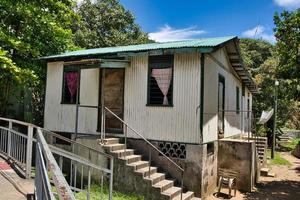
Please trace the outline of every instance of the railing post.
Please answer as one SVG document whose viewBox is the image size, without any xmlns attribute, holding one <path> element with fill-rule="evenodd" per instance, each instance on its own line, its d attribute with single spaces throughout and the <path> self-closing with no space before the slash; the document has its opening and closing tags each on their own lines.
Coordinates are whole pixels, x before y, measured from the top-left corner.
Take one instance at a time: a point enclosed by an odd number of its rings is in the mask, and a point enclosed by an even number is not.
<svg viewBox="0 0 300 200">
<path fill-rule="evenodd" d="M 184 175 L 184 171 L 181 171 L 181 200 L 182 200 L 183 194 L 183 181 Z"/>
<path fill-rule="evenodd" d="M 12 121 L 9 121 L 9 129 L 8 133 L 7 137 L 8 135 L 7 148 L 7 153 L 8 157 L 11 157 L 11 148 L 12 142 L 11 144 L 12 140 L 12 137 L 11 139 L 12 135 L 11 131 L 12 129 Z"/>
<path fill-rule="evenodd" d="M 109 200 L 112 200 L 112 196 L 113 186 L 113 168 L 114 170 L 113 162 L 113 158 L 110 158 L 110 173 L 109 188 Z"/>
<path fill-rule="evenodd" d="M 28 128 L 27 146 L 26 151 L 26 178 L 29 179 L 31 175 L 32 156 L 32 152 L 33 136 L 33 126 L 29 125 Z"/>
<path fill-rule="evenodd" d="M 124 159 L 126 156 L 127 142 L 127 125 L 125 125 L 124 136 L 125 134 L 125 140 L 124 145 L 125 143 L 124 154 Z"/>
<path fill-rule="evenodd" d="M 149 145 L 149 170 L 148 168 L 149 172 L 148 177 L 150 178 L 151 164 L 151 149 Z"/>
</svg>

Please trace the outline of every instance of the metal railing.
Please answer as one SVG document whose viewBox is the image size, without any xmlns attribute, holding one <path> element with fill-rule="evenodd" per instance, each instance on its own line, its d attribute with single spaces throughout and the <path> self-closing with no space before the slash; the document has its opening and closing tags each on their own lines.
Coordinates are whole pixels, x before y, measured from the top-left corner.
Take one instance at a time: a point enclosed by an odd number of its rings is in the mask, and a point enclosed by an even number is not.
<svg viewBox="0 0 300 200">
<path fill-rule="evenodd" d="M 17 166 L 20 171 L 26 178 L 30 178 L 31 172 L 32 157 L 33 137 L 33 131 L 36 126 L 28 123 L 10 119 L 2 118 L 0 116 L 0 153 L 7 158 L 8 161 L 13 163 Z"/>
<path fill-rule="evenodd" d="M 113 180 L 113 157 L 105 153 L 89 147 L 39 127 L 32 124 L 11 119 L 4 118 L 0 118 L 0 154 L 5 157 L 12 163 L 18 165 L 21 171 L 25 174 L 26 178 L 31 178 L 31 166 L 35 165 L 35 195 L 36 199 L 46 199 L 55 200 L 57 196 L 60 199 L 75 199 L 73 192 L 86 192 L 86 199 L 90 199 L 91 180 L 97 172 L 100 177 L 101 196 L 103 196 L 104 181 L 108 181 L 108 199 L 112 200 Z M 67 149 L 68 145 L 61 146 L 55 142 L 57 140 L 63 141 L 68 144 L 71 148 Z M 104 166 L 99 166 L 99 160 L 102 161 Z M 69 183 L 65 178 L 69 176 Z M 82 155 L 83 151 L 88 155 Z M 34 163 L 32 158 L 36 158 Z M 32 151 L 35 147 L 35 153 Z"/>
<path fill-rule="evenodd" d="M 101 140 L 105 138 L 105 121 L 106 111 L 107 111 L 116 118 L 123 124 L 124 138 L 124 146 L 125 144 L 124 153 L 124 158 L 126 157 L 127 141 L 127 135 L 128 129 L 130 130 L 139 137 L 150 147 L 149 150 L 149 157 L 148 155 L 149 161 L 148 177 L 150 178 L 151 173 L 151 148 L 161 155 L 162 156 L 180 171 L 181 175 L 181 190 L 180 199 L 182 200 L 183 190 L 184 185 L 183 184 L 184 173 L 184 169 L 167 156 L 160 150 L 155 146 L 141 134 L 133 128 L 123 120 L 107 107 L 104 107 L 104 111 L 102 117 L 102 124 L 103 124 L 101 132 L 102 134 Z"/>
</svg>

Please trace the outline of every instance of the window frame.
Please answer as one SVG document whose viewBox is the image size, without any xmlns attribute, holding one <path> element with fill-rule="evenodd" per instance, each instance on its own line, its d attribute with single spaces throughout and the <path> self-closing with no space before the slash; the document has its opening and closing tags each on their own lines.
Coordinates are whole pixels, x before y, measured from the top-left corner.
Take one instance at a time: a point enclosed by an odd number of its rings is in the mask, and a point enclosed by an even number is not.
<svg viewBox="0 0 300 200">
<path fill-rule="evenodd" d="M 80 81 L 81 77 L 80 68 L 79 68 L 75 66 L 71 66 L 67 65 L 69 66 L 63 66 L 62 80 L 62 84 L 61 99 L 61 104 L 72 105 L 80 104 L 80 84 L 81 86 Z M 77 96 L 74 103 L 68 102 L 66 102 L 64 98 L 65 92 L 65 73 L 68 72 L 74 72 L 77 71 L 78 73 L 78 83 L 79 85 L 77 93 L 78 92 L 79 92 L 78 101 L 77 103 Z"/>
<path fill-rule="evenodd" d="M 149 55 L 148 58 L 148 65 L 147 84 L 147 99 L 146 106 L 149 107 L 174 107 L 174 102 L 173 104 L 174 97 L 173 90 L 174 92 L 173 86 L 174 88 L 174 54 L 168 54 L 166 55 Z M 161 56 L 169 56 L 171 57 L 171 61 L 172 75 L 169 91 L 170 93 L 171 91 L 171 103 L 168 104 L 170 105 L 156 104 L 150 103 L 150 85 L 151 75 L 153 67 L 149 66 L 151 65 L 150 61 L 150 57 L 158 57 Z M 163 64 L 162 62 L 161 64 Z"/>
</svg>

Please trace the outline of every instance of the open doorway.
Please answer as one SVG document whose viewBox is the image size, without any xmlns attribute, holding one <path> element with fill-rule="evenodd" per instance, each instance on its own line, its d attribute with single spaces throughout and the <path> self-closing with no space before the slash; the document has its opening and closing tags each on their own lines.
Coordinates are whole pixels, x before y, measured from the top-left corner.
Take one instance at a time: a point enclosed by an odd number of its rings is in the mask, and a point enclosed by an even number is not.
<svg viewBox="0 0 300 200">
<path fill-rule="evenodd" d="M 224 76 L 223 76 L 219 74 L 218 85 L 218 137 L 219 139 L 224 138 L 224 120 L 225 110 L 224 112 L 225 106 L 225 80 Z"/>
</svg>

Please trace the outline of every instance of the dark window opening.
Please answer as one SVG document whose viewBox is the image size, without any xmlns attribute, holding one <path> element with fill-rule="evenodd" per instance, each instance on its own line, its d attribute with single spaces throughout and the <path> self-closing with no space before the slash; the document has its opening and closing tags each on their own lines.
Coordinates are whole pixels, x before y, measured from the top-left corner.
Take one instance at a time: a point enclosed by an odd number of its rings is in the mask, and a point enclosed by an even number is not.
<svg viewBox="0 0 300 200">
<path fill-rule="evenodd" d="M 64 68 L 63 77 L 62 96 L 62 103 L 67 104 L 76 104 L 77 94 L 77 87 L 78 89 L 80 84 L 79 82 L 80 78 L 79 76 L 79 72 L 78 68 L 69 66 L 65 66 Z"/>
<path fill-rule="evenodd" d="M 160 56 L 149 56 L 148 77 L 148 98 L 147 105 L 170 106 L 174 105 L 173 104 L 173 70 L 174 56 L 172 55 L 164 55 Z"/>
<path fill-rule="evenodd" d="M 238 87 L 236 87 L 236 113 L 239 114 L 240 112 L 240 88 Z"/>
<path fill-rule="evenodd" d="M 214 153 L 214 144 L 212 141 L 211 143 L 207 143 L 207 155 L 213 155 Z"/>
</svg>

